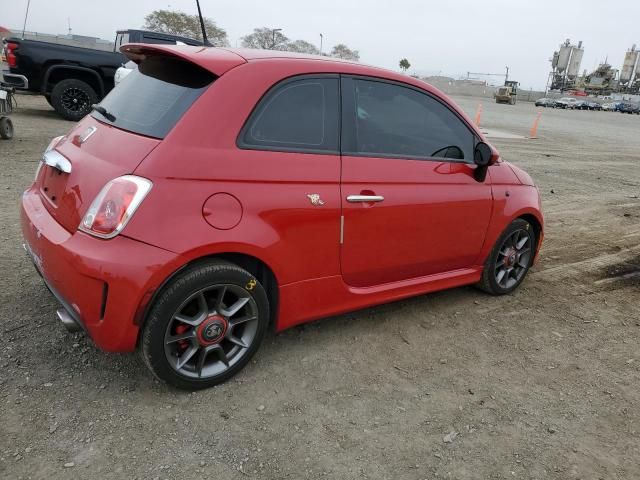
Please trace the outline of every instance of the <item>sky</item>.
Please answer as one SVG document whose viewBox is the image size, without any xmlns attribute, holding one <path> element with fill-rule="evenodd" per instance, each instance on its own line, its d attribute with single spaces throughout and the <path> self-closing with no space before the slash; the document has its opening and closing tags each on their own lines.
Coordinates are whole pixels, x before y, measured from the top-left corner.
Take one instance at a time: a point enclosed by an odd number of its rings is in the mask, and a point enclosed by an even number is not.
<svg viewBox="0 0 640 480">
<path fill-rule="evenodd" d="M 616 13 L 606 13 L 601 0 L 541 0 L 524 2 L 513 0 L 447 0 L 438 2 L 413 0 L 325 0 L 313 2 L 296 0 L 201 0 L 202 13 L 226 30 L 232 46 L 256 27 L 282 28 L 284 34 L 292 40 L 302 39 L 320 46 L 320 32 L 324 37 L 324 51 L 341 42 L 360 52 L 360 62 L 397 70 L 400 59 L 407 57 L 411 64 L 409 72 L 424 75 L 440 74 L 460 78 L 469 72 L 502 73 L 509 66 L 511 80 L 519 80 L 523 88 L 544 89 L 550 68 L 549 58 L 565 39 L 570 38 L 574 44 L 582 39 L 585 50 L 581 70 L 592 70 L 607 57 L 614 68 L 620 68 L 626 51 L 636 42 L 640 47 L 640 1 L 626 0 L 618 5 Z M 163 8 L 196 13 L 195 0 L 92 0 L 31 0 L 26 29 L 46 33 L 67 33 L 69 18 L 73 33 L 113 40 L 116 29 L 139 28 L 144 24 L 144 16 L 154 10 Z M 22 28 L 28 0 L 1 0 L 0 25 L 11 28 Z M 501 82 L 500 77 L 493 77 L 493 82 Z"/>
</svg>

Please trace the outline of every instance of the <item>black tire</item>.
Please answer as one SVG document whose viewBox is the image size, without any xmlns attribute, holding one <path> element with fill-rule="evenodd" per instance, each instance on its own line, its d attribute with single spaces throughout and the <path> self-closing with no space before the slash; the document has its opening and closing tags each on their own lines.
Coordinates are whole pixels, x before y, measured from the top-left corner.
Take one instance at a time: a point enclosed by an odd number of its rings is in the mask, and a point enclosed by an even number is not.
<svg viewBox="0 0 640 480">
<path fill-rule="evenodd" d="M 14 131 L 12 122 L 9 117 L 3 116 L 5 117 L 0 117 L 0 138 L 7 140 L 13 138 Z"/>
<path fill-rule="evenodd" d="M 247 364 L 258 349 L 266 333 L 270 320 L 269 300 L 265 290 L 261 284 L 252 274 L 232 263 L 220 260 L 210 260 L 191 267 L 181 273 L 166 286 L 155 301 L 148 315 L 141 334 L 140 351 L 147 366 L 158 379 L 180 389 L 193 390 L 208 388 L 226 381 L 237 373 Z M 217 312 L 223 310 L 220 302 L 230 298 L 229 303 L 234 301 L 233 291 L 246 292 L 246 311 L 240 311 L 246 319 L 253 315 L 258 318 L 235 325 L 230 315 L 225 328 L 217 332 L 219 340 L 214 344 L 201 344 L 209 319 L 222 318 Z M 212 295 L 205 300 L 206 317 L 196 326 L 185 326 L 194 334 L 174 329 L 174 325 L 183 326 L 176 317 L 184 318 L 185 309 L 190 308 L 189 299 L 196 295 L 194 300 L 196 309 L 194 316 L 200 316 L 199 294 L 209 295 L 210 291 Z M 183 366 L 179 366 L 182 359 L 193 347 L 198 349 Z M 189 335 L 188 346 L 180 345 L 186 340 L 174 341 L 181 334 Z M 238 327 L 243 335 L 250 329 L 251 340 L 246 340 L 235 332 Z M 204 368 L 212 369 L 214 374 L 202 376 Z M 230 348 L 229 352 L 223 353 L 225 361 L 218 354 L 225 348 Z M 247 345 L 243 348 L 236 343 L 237 338 Z M 223 307 L 228 309 L 234 305 Z M 222 369 L 218 374 L 216 369 Z"/>
<path fill-rule="evenodd" d="M 98 102 L 98 96 L 91 86 L 81 80 L 75 79 L 67 79 L 59 82 L 55 85 L 51 93 L 51 104 L 58 113 L 66 120 L 77 121 L 81 119 L 91 111 L 91 106 Z"/>
<path fill-rule="evenodd" d="M 536 235 L 533 226 L 524 219 L 516 219 L 509 225 L 497 240 L 485 263 L 481 279 L 477 286 L 484 291 L 493 295 L 504 295 L 512 292 L 521 284 L 533 262 L 536 245 Z M 527 245 L 529 249 L 527 254 L 518 254 L 518 249 L 512 252 L 508 249 L 515 248 L 514 244 L 506 245 L 514 239 L 521 238 L 523 252 Z M 510 261 L 517 278 L 512 278 L 508 272 L 498 279 L 500 270 L 508 270 Z M 507 255 L 503 255 L 506 249 Z M 517 238 L 517 234 L 522 235 Z M 506 280 L 503 285 L 506 276 Z"/>
</svg>

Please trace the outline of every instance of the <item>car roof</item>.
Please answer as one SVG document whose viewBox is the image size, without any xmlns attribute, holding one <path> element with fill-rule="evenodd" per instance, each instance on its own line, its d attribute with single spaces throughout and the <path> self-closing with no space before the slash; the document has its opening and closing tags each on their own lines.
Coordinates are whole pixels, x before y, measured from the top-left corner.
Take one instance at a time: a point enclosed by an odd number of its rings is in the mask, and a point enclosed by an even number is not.
<svg viewBox="0 0 640 480">
<path fill-rule="evenodd" d="M 206 47 L 181 45 L 143 44 L 130 43 L 122 46 L 119 50 L 133 61 L 139 63 L 145 55 L 162 53 L 178 57 L 192 62 L 220 76 L 230 69 L 243 63 L 258 61 L 271 61 L 275 62 L 288 61 L 326 62 L 328 72 L 376 76 L 411 84 L 437 92 L 441 96 L 445 96 L 433 87 L 421 80 L 383 68 L 368 65 L 353 61 L 318 55 L 312 55 L 285 51 L 250 49 L 238 49 L 214 47 Z"/>
<path fill-rule="evenodd" d="M 359 63 L 357 62 L 321 55 L 307 54 L 288 51 L 242 48 L 218 48 L 220 49 L 235 53 L 248 61 L 262 59 L 273 59 L 280 58 L 299 59 L 318 60 L 342 63 Z"/>
<path fill-rule="evenodd" d="M 314 63 L 314 72 L 318 71 L 316 62 L 323 62 L 323 70 L 330 73 L 375 77 L 414 86 L 446 101 L 450 108 L 454 109 L 466 122 L 479 138 L 484 139 L 483 134 L 460 107 L 445 94 L 431 85 L 417 78 L 389 70 L 352 61 L 317 55 L 311 55 L 293 52 L 251 49 L 238 49 L 181 45 L 143 44 L 132 43 L 121 46 L 120 51 L 130 59 L 138 63 L 148 55 L 155 55 L 162 54 L 178 57 L 196 64 L 218 76 L 222 75 L 233 68 L 248 62 L 300 62 L 300 73 L 304 74 L 309 68 L 310 62 Z"/>
</svg>

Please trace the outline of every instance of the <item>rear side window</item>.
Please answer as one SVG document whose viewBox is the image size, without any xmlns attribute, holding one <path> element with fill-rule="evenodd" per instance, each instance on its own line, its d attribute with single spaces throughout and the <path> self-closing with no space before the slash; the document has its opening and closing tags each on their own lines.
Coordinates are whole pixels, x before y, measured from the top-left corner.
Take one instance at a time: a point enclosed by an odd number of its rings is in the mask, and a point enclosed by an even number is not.
<svg viewBox="0 0 640 480">
<path fill-rule="evenodd" d="M 215 79 L 213 74 L 192 63 L 169 57 L 157 56 L 146 59 L 99 103 L 113 118 L 109 119 L 96 111 L 92 112 L 92 117 L 121 129 L 156 138 L 164 138 L 188 109 Z"/>
<path fill-rule="evenodd" d="M 338 78 L 323 77 L 319 78 L 304 78 L 284 81 L 269 91 L 256 107 L 241 132 L 238 141 L 239 148 L 284 151 L 316 152 L 320 153 L 329 152 L 337 153 L 339 149 L 339 131 Z"/>
<path fill-rule="evenodd" d="M 363 155 L 414 158 L 427 158 L 436 157 L 473 162 L 474 136 L 461 119 L 442 103 L 428 95 L 407 87 L 378 81 L 354 80 L 355 108 L 355 153 Z"/>
</svg>

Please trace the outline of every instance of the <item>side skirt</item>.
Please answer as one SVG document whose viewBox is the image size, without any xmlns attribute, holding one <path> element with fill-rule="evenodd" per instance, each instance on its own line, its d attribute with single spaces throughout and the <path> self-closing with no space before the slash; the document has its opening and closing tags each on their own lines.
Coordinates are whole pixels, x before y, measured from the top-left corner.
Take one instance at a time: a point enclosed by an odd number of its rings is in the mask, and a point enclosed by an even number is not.
<svg viewBox="0 0 640 480">
<path fill-rule="evenodd" d="M 333 276 L 292 283 L 280 287 L 280 307 L 276 328 L 277 332 L 313 320 L 376 305 L 395 301 L 410 297 L 447 289 L 476 283 L 481 279 L 482 267 L 478 267 L 463 269 L 370 287 L 351 287 L 343 282 L 342 276 Z"/>
</svg>

